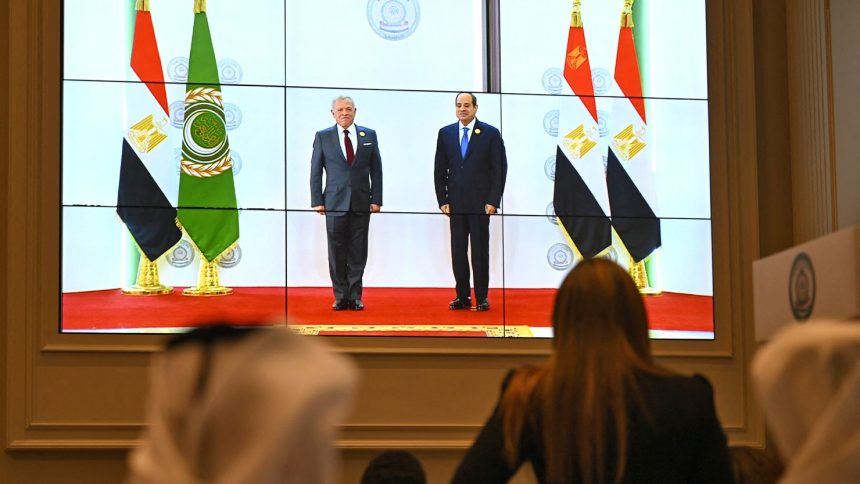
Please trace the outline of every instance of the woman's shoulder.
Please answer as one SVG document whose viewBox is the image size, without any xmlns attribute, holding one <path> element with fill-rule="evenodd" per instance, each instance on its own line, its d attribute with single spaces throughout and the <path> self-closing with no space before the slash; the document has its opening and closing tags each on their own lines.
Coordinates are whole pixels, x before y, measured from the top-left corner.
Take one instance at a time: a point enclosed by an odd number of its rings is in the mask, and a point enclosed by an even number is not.
<svg viewBox="0 0 860 484">
<path fill-rule="evenodd" d="M 704 376 L 698 373 L 688 376 L 675 373 L 665 372 L 667 373 L 641 373 L 636 380 L 640 383 L 643 392 L 653 392 L 662 395 L 674 395 L 678 394 L 683 395 L 687 401 L 694 396 L 705 399 L 713 399 L 713 388 L 709 380 Z"/>
</svg>

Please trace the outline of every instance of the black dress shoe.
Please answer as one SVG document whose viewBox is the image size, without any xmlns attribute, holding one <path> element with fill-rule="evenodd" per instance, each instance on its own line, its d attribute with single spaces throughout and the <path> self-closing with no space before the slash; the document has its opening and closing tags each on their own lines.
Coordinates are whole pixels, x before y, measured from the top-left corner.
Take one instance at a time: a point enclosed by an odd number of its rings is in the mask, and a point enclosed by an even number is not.
<svg viewBox="0 0 860 484">
<path fill-rule="evenodd" d="M 460 298 L 458 297 L 450 302 L 449 309 L 453 310 L 470 309 L 471 307 L 471 298 Z"/>
<path fill-rule="evenodd" d="M 364 309 L 364 305 L 361 300 L 362 299 L 356 299 L 351 302 L 351 309 L 360 311 Z"/>
<path fill-rule="evenodd" d="M 479 301 L 476 307 L 477 312 L 478 311 L 487 311 L 490 309 L 490 305 L 487 299 L 486 299 Z"/>
<path fill-rule="evenodd" d="M 332 305 L 332 309 L 336 311 L 340 311 L 345 310 L 350 308 L 350 302 L 347 300 L 338 300 Z"/>
</svg>

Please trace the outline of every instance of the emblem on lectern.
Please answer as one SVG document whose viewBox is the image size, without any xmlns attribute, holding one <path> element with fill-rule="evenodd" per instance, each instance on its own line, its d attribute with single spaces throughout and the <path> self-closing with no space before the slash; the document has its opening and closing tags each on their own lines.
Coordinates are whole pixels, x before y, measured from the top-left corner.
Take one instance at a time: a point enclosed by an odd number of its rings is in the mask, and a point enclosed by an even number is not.
<svg viewBox="0 0 860 484">
<path fill-rule="evenodd" d="M 798 321 L 804 321 L 809 318 L 814 308 L 816 288 L 815 274 L 811 260 L 806 253 L 800 252 L 795 258 L 790 271 L 788 288 L 789 292 L 789 300 L 793 316 Z"/>
</svg>

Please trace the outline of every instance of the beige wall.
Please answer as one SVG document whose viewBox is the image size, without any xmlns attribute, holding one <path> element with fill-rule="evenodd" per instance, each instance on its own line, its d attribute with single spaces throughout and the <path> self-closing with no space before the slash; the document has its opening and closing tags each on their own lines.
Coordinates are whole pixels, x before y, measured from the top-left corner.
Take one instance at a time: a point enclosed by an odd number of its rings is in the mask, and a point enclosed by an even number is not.
<svg viewBox="0 0 860 484">
<path fill-rule="evenodd" d="M 792 177 L 790 161 L 790 144 L 786 141 L 790 126 L 789 119 L 786 43 L 786 16 L 784 0 L 755 0 L 753 10 L 755 67 L 756 115 L 759 217 L 761 256 L 767 256 L 791 246 L 793 239 L 793 212 L 792 198 L 786 195 L 792 192 Z"/>
<path fill-rule="evenodd" d="M 832 68 L 834 139 L 835 146 L 836 196 L 838 205 L 837 224 L 839 228 L 860 224 L 860 191 L 856 188 L 860 182 L 860 124 L 860 98 L 856 95 L 860 84 L 860 56 L 857 51 L 857 47 L 860 43 L 860 30 L 856 27 L 860 16 L 860 2 L 853 0 L 830 0 L 831 8 L 830 13 Z"/>
<path fill-rule="evenodd" d="M 3 389 L 1 430 L 5 451 L 0 458 L 0 481 L 12 483 L 114 483 L 122 478 L 125 451 L 132 446 L 141 427 L 148 357 L 163 341 L 157 336 L 89 335 L 58 335 L 59 193 L 59 7 L 49 0 L 9 0 L 0 6 L 0 32 L 9 33 L 0 43 L 9 60 L 3 68 L 0 175 L 0 223 L 2 290 L 0 297 Z M 760 74 L 753 57 L 753 0 L 708 0 L 710 103 L 716 338 L 713 342 L 655 342 L 655 348 L 662 362 L 682 372 L 701 372 L 715 384 L 719 414 L 733 444 L 761 445 L 765 441 L 762 417 L 751 398 L 745 370 L 753 350 L 751 284 L 751 265 L 766 240 L 769 248 L 790 245 L 791 233 L 764 222 L 770 210 L 759 211 L 759 198 L 772 201 L 785 194 L 778 187 L 759 182 L 757 137 L 768 143 L 775 136 L 765 123 L 757 123 L 757 108 L 767 116 L 779 114 L 778 100 L 757 101 L 755 76 Z M 503 341 L 448 339 L 330 338 L 340 351 L 354 355 L 362 371 L 362 390 L 355 410 L 338 443 L 344 454 L 345 482 L 355 482 L 368 458 L 382 449 L 403 448 L 414 450 L 426 464 L 432 482 L 445 482 L 494 403 L 501 375 L 515 363 L 541 361 L 549 351 L 547 341 Z M 763 169 L 776 171 L 788 161 L 771 160 Z M 777 206 L 772 213 L 784 216 Z"/>
</svg>

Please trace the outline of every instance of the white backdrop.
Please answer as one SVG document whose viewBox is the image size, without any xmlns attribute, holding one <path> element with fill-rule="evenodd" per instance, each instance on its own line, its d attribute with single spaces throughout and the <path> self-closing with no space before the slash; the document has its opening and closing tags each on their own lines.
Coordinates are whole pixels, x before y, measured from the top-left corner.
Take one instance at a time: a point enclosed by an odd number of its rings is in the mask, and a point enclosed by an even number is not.
<svg viewBox="0 0 860 484">
<path fill-rule="evenodd" d="M 483 1 L 437 0 L 420 2 L 420 24 L 409 37 L 394 41 L 381 38 L 367 24 L 367 2 L 353 0 L 232 2 L 209 0 L 209 17 L 216 54 L 230 76 L 222 79 L 231 147 L 238 162 L 235 180 L 239 205 L 242 258 L 236 266 L 221 270 L 225 284 L 237 286 L 329 286 L 324 218 L 309 211 L 309 162 L 314 132 L 334 123 L 329 111 L 332 97 L 343 94 L 355 97 L 358 124 L 378 130 L 384 173 L 384 212 L 372 217 L 366 287 L 452 287 L 447 219 L 437 211 L 433 185 L 433 156 L 438 128 L 455 121 L 453 107 L 456 90 L 481 90 L 484 82 Z M 556 287 L 565 273 L 549 265 L 549 251 L 565 241 L 547 213 L 552 200 L 552 164 L 557 140 L 551 130 L 559 99 L 553 93 L 563 61 L 569 18 L 570 0 L 501 0 L 501 94 L 479 94 L 478 118 L 501 128 L 508 152 L 509 170 L 502 215 L 491 219 L 491 287 Z M 123 280 L 123 229 L 114 213 L 122 135 L 122 83 L 127 77 L 127 27 L 121 2 L 72 0 L 65 3 L 63 123 L 63 285 L 65 292 L 117 287 Z M 649 0 L 637 31 L 648 40 L 642 48 L 646 99 L 663 239 L 659 278 L 665 291 L 712 294 L 704 0 Z M 174 122 L 181 126 L 183 56 L 187 58 L 192 24 L 190 2 L 152 1 L 153 17 L 165 72 Z M 600 112 L 611 113 L 613 71 L 621 0 L 583 2 L 589 50 Z M 181 269 L 161 261 L 162 278 L 171 285 L 189 285 L 197 276 L 197 261 Z M 179 129 L 168 124 L 169 139 L 158 148 L 179 152 Z"/>
</svg>

